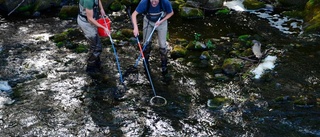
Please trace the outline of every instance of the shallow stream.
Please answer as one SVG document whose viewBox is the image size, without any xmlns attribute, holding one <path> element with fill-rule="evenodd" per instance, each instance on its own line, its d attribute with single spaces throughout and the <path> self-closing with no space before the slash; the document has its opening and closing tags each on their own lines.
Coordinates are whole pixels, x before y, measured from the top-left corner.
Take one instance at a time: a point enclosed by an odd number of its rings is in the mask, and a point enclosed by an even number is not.
<svg viewBox="0 0 320 137">
<path fill-rule="evenodd" d="M 89 76 L 85 72 L 86 53 L 77 54 L 65 48 L 59 48 L 48 38 L 56 33 L 60 33 L 69 28 L 77 28 L 76 20 L 61 20 L 55 17 L 23 20 L 9 20 L 1 18 L 0 51 L 0 86 L 5 87 L 9 86 L 11 90 L 1 90 L 0 103 L 0 136 L 131 136 L 253 136 L 320 136 L 320 110 L 319 106 L 320 90 L 320 47 L 317 35 L 303 36 L 299 29 L 293 29 L 295 33 L 286 33 L 276 27 L 272 26 L 269 21 L 250 12 L 238 12 L 234 11 L 227 15 L 210 15 L 203 19 L 185 20 L 173 17 L 170 21 L 170 38 L 183 38 L 192 40 L 195 32 L 201 34 L 201 38 L 216 38 L 222 41 L 229 37 L 235 37 L 246 34 L 263 36 L 265 41 L 261 41 L 265 48 L 272 47 L 277 58 L 276 66 L 270 73 L 270 79 L 233 79 L 226 81 L 213 81 L 212 74 L 207 67 L 198 67 L 186 65 L 185 61 L 171 58 L 169 63 L 173 78 L 170 84 L 163 83 L 160 79 L 159 61 L 156 52 L 151 58 L 152 78 L 156 94 L 165 98 L 167 102 L 166 106 L 158 107 L 150 106 L 150 99 L 155 95 L 143 72 L 143 64 L 139 64 L 139 72 L 125 81 L 128 97 L 125 101 L 118 101 L 113 98 L 113 94 L 119 87 L 119 76 L 111 46 L 104 46 L 102 58 L 104 66 L 104 72 L 98 76 Z M 116 46 L 119 54 L 120 66 L 124 69 L 134 64 L 139 52 L 134 46 Z M 215 107 L 210 107 L 210 100 L 217 97 L 229 98 L 228 100 Z M 312 104 L 298 105 L 293 103 L 295 98 L 300 98 L 307 100 L 313 100 Z M 130 26 L 130 21 L 127 19 L 112 25 L 124 27 Z M 220 50 L 216 55 L 223 54 Z M 125 12 L 119 15 L 126 16 Z M 269 10 L 266 14 L 270 14 Z"/>
</svg>

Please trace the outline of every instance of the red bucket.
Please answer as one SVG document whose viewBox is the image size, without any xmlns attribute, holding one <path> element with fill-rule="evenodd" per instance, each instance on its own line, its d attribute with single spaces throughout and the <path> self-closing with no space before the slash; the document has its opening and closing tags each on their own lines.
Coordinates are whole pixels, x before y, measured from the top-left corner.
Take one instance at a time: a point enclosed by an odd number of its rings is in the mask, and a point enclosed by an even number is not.
<svg viewBox="0 0 320 137">
<path fill-rule="evenodd" d="M 103 26 L 108 28 L 109 32 L 110 30 L 111 23 L 109 19 L 110 18 L 101 18 L 96 21 Z M 98 27 L 98 32 L 99 36 L 103 37 L 107 37 L 108 35 L 103 28 Z"/>
</svg>

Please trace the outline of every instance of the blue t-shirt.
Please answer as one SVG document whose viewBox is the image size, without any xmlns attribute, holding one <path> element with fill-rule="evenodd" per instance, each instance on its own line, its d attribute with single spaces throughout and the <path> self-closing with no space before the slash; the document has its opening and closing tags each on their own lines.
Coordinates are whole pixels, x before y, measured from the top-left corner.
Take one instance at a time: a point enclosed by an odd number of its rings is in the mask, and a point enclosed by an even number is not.
<svg viewBox="0 0 320 137">
<path fill-rule="evenodd" d="M 161 8 L 162 7 L 162 10 L 167 13 L 171 13 L 173 10 L 172 11 L 172 6 L 170 2 L 168 1 L 170 0 L 159 0 L 159 4 L 155 7 L 152 7 L 150 0 L 141 0 L 136 9 L 136 10 L 139 14 L 142 13 L 146 13 L 144 12 L 151 13 L 157 13 L 161 12 Z M 149 11 L 146 11 L 148 6 L 147 5 L 147 4 L 151 4 L 149 6 Z M 161 6 L 160 7 L 160 4 L 163 5 Z"/>
</svg>

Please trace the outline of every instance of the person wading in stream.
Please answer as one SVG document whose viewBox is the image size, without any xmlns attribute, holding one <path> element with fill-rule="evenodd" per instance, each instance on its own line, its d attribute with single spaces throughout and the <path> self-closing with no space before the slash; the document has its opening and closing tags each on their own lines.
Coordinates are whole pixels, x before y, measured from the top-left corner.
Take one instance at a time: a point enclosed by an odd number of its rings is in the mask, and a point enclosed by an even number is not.
<svg viewBox="0 0 320 137">
<path fill-rule="evenodd" d="M 89 55 L 87 61 L 87 66 L 86 71 L 89 73 L 96 73 L 101 71 L 101 66 L 100 55 L 102 51 L 102 46 L 100 38 L 98 34 L 97 28 L 99 27 L 103 28 L 106 32 L 108 34 L 110 33 L 108 29 L 100 24 L 95 20 L 99 18 L 99 8 L 101 16 L 105 16 L 106 15 L 104 9 L 102 5 L 101 0 L 80 0 L 79 3 L 79 14 L 77 20 L 78 24 L 89 42 L 90 46 L 90 50 Z"/>
<path fill-rule="evenodd" d="M 137 23 L 137 16 L 138 14 L 142 14 L 144 15 L 143 22 L 143 41 L 146 42 L 153 29 L 154 26 L 157 26 L 156 31 L 157 29 L 159 46 L 160 50 L 161 66 L 162 75 L 165 81 L 167 81 L 171 79 L 170 75 L 168 75 L 167 62 L 168 61 L 167 56 L 168 50 L 166 42 L 168 28 L 168 24 L 167 20 L 174 14 L 171 3 L 167 0 L 141 0 L 140 2 L 131 16 L 133 27 L 133 33 L 136 38 L 139 34 L 139 31 Z M 144 55 L 146 62 L 147 66 L 150 70 L 149 64 L 149 60 L 151 49 L 151 43 L 152 42 L 148 43 L 144 49 Z M 162 11 L 163 12 L 165 13 L 162 17 L 161 16 Z M 162 18 L 158 21 L 160 17 Z"/>
</svg>

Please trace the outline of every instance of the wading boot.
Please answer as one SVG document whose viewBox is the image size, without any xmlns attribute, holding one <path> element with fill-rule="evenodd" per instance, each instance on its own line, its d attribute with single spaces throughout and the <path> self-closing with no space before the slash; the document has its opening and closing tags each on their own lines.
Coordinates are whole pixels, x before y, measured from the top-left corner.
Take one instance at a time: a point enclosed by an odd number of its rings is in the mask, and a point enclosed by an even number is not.
<svg viewBox="0 0 320 137">
<path fill-rule="evenodd" d="M 92 54 L 87 61 L 87 65 L 86 72 L 89 73 L 97 73 L 101 71 L 102 70 L 101 68 L 101 64 L 100 57 L 97 57 Z"/>
<path fill-rule="evenodd" d="M 162 81 L 167 83 L 171 81 L 172 79 L 171 75 L 168 73 L 167 63 L 167 59 L 163 59 L 162 61 L 161 59 L 161 69 L 162 77 Z"/>
<path fill-rule="evenodd" d="M 149 77 L 150 74 L 151 75 L 149 60 L 151 49 L 151 42 L 147 45 L 146 46 L 146 47 L 144 51 L 143 52 L 145 60 L 144 62 L 143 60 L 144 66 L 145 74 L 148 80 L 149 81 L 150 81 Z M 149 75 L 148 76 L 148 73 L 149 71 Z M 148 72 L 147 70 L 148 67 Z M 147 69 L 146 67 L 147 65 Z"/>
<path fill-rule="evenodd" d="M 171 81 L 172 80 L 171 76 L 168 72 L 167 63 L 167 51 L 164 49 L 160 49 L 161 62 L 161 66 L 162 80 L 163 81 L 167 83 Z"/>
</svg>

